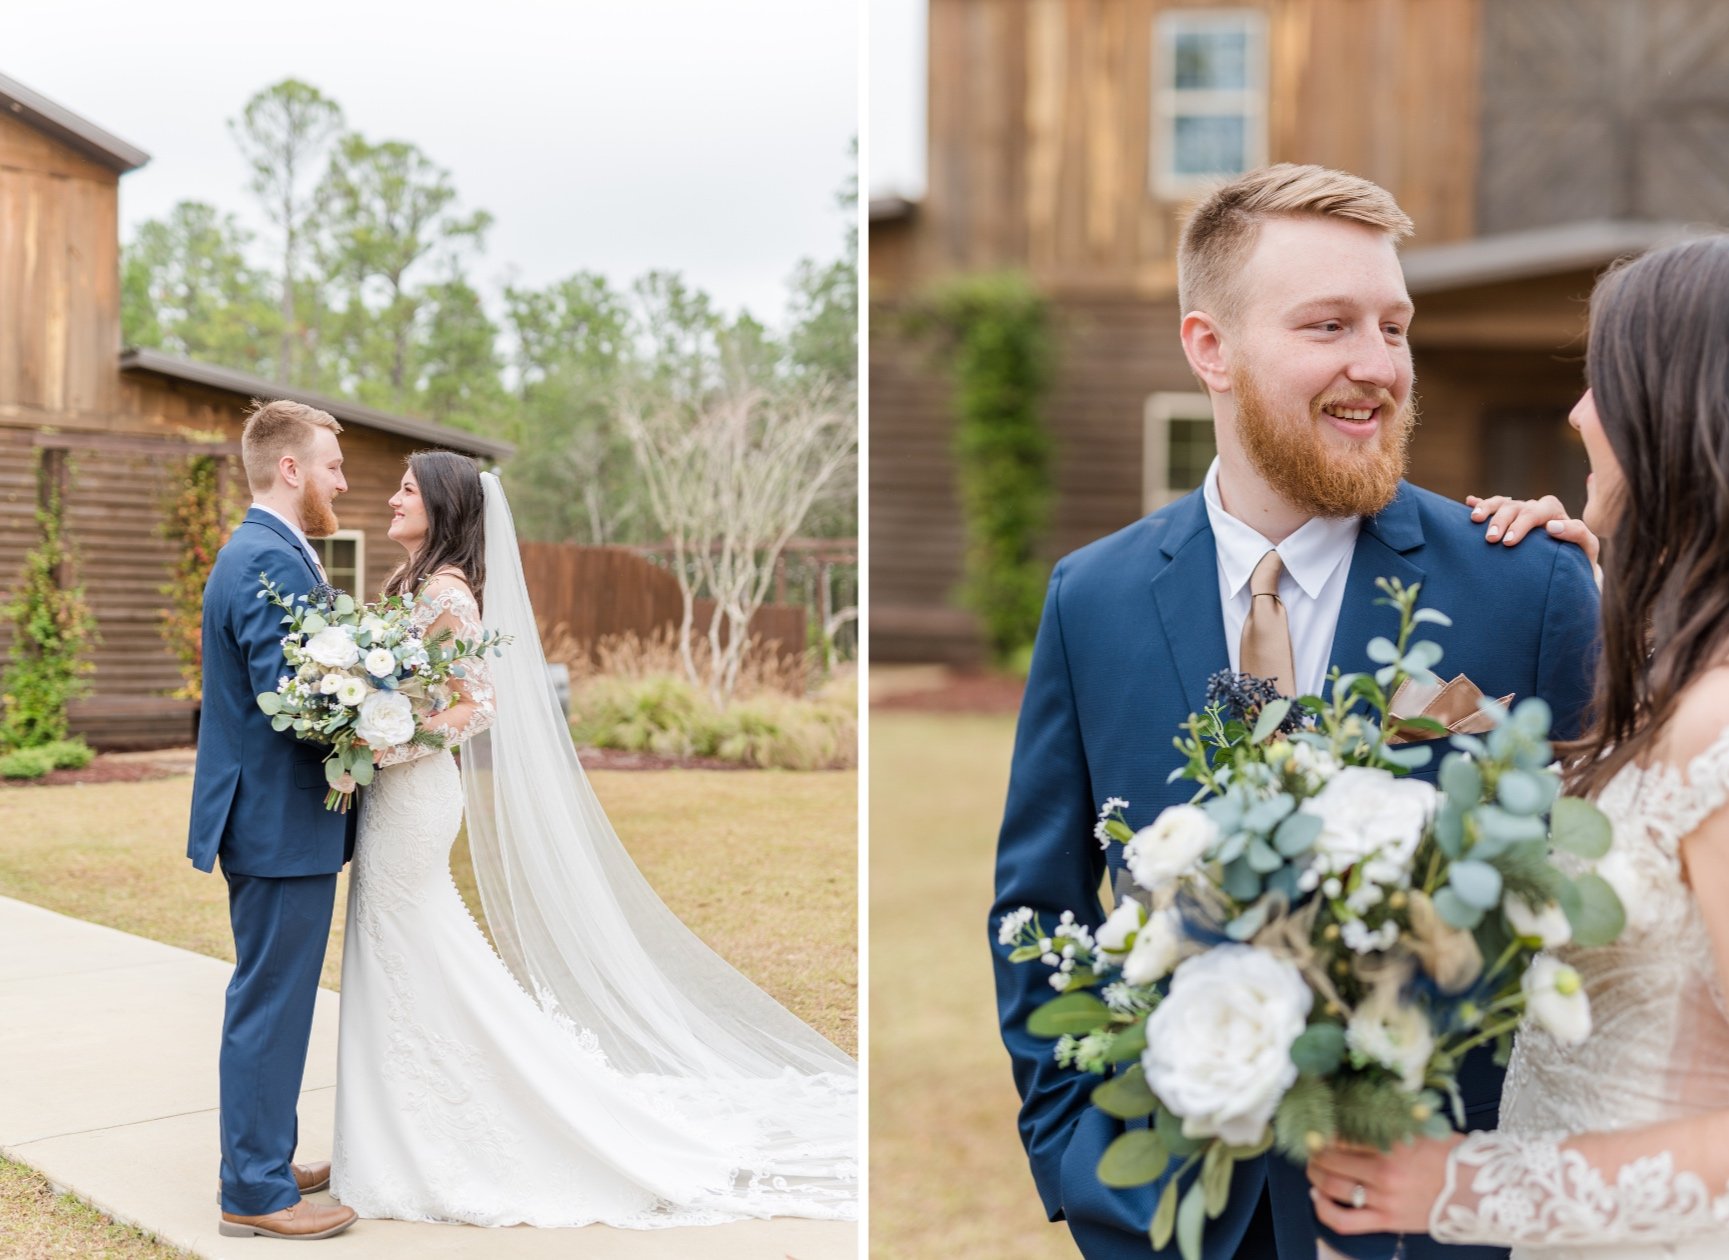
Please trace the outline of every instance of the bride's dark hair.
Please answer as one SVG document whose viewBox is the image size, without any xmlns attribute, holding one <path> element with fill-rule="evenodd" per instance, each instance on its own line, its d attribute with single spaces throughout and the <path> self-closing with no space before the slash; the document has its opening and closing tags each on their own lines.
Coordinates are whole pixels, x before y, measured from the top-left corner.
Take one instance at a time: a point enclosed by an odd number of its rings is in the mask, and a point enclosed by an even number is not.
<svg viewBox="0 0 1729 1260">
<path fill-rule="evenodd" d="M 485 581 L 484 497 L 479 470 L 472 459 L 443 449 L 413 452 L 405 461 L 414 477 L 427 515 L 427 534 L 421 549 L 392 573 L 383 587 L 386 596 L 416 591 L 426 578 L 444 567 L 460 570 L 481 607 Z"/>
<path fill-rule="evenodd" d="M 1569 791 L 1595 795 L 1629 761 L 1646 764 L 1685 687 L 1722 660 L 1729 645 L 1729 236 L 1716 235 L 1657 250 L 1605 274 L 1592 295 L 1587 375 L 1604 434 L 1620 466 L 1622 482 L 1612 527 L 1605 538 L 1602 648 L 1589 727 L 1578 741 L 1566 746 Z"/>
</svg>

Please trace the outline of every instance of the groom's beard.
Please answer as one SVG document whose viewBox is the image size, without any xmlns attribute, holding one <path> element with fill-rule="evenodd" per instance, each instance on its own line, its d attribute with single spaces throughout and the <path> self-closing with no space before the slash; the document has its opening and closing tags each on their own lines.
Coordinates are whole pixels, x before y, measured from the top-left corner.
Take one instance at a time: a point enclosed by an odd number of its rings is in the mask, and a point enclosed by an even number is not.
<svg viewBox="0 0 1729 1260">
<path fill-rule="evenodd" d="M 1232 389 L 1237 402 L 1237 423 L 1240 440 L 1257 473 L 1283 500 L 1309 515 L 1335 519 L 1375 515 L 1392 501 L 1407 468 L 1409 440 L 1415 423 L 1414 395 L 1395 411 L 1391 395 L 1381 390 L 1380 404 L 1386 416 L 1372 440 L 1345 449 L 1324 434 L 1321 407 L 1337 400 L 1325 397 L 1312 401 L 1306 417 L 1273 414 L 1252 376 L 1243 370 L 1232 374 Z"/>
<path fill-rule="evenodd" d="M 335 533 L 340 525 L 334 512 L 331 498 L 320 496 L 314 486 L 309 481 L 302 489 L 299 513 L 303 532 L 309 537 L 326 537 Z"/>
</svg>

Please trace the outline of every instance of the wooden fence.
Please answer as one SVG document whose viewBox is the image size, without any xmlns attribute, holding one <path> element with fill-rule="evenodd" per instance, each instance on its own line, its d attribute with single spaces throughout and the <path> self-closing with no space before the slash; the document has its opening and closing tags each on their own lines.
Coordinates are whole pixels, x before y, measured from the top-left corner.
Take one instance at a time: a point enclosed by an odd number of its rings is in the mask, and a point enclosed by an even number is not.
<svg viewBox="0 0 1729 1260">
<path fill-rule="evenodd" d="M 601 638 L 633 632 L 643 638 L 668 628 L 676 630 L 682 619 L 682 603 L 678 583 L 672 574 L 625 547 L 594 547 L 566 544 L 524 542 L 520 544 L 525 579 L 543 635 L 554 638 L 561 632 L 591 649 Z M 764 645 L 774 643 L 779 656 L 792 658 L 805 651 L 808 611 L 801 605 L 764 604 L 751 623 L 751 631 Z M 706 630 L 715 605 L 710 600 L 698 599 L 694 608 L 698 629 Z"/>
</svg>

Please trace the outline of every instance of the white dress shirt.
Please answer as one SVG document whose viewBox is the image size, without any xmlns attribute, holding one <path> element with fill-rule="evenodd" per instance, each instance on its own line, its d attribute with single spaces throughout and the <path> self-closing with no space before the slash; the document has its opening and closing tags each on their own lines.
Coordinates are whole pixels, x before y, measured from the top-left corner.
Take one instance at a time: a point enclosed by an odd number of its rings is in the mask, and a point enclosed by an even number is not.
<svg viewBox="0 0 1729 1260">
<path fill-rule="evenodd" d="M 321 561 L 306 535 L 298 524 L 264 503 L 254 501 L 251 506 L 274 517 L 288 527 L 300 544 L 319 579 L 325 580 Z"/>
<path fill-rule="evenodd" d="M 1231 669 L 1239 671 L 1241 636 L 1253 600 L 1249 587 L 1252 571 L 1269 550 L 1278 550 L 1284 567 L 1278 593 L 1285 607 L 1291 634 L 1296 683 L 1300 694 L 1322 694 L 1352 556 L 1360 527 L 1360 518 L 1312 518 L 1276 546 L 1251 526 L 1230 515 L 1223 507 L 1218 488 L 1219 460 L 1215 458 L 1204 480 L 1204 503 L 1215 540 L 1221 604 Z"/>
</svg>

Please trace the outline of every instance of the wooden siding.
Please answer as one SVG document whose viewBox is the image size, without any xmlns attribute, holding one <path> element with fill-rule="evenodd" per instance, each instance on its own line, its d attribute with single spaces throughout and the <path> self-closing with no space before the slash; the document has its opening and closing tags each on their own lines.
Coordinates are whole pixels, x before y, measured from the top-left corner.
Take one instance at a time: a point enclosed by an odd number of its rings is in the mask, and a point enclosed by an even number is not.
<svg viewBox="0 0 1729 1260">
<path fill-rule="evenodd" d="M 519 545 L 525 578 L 545 642 L 567 639 L 592 651 L 601 638 L 633 633 L 644 638 L 682 623 L 682 600 L 676 578 L 666 570 L 627 548 L 524 542 Z M 764 604 L 750 625 L 763 644 L 778 643 L 780 656 L 793 657 L 805 651 L 808 615 L 804 606 Z M 694 614 L 698 628 L 706 628 L 715 606 L 712 600 L 695 600 Z"/>
<path fill-rule="evenodd" d="M 921 274 L 1009 267 L 1026 269 L 1055 292 L 1162 296 L 1174 285 L 1174 251 L 1183 205 L 1156 196 L 1150 185 L 1154 31 L 1159 14 L 1167 9 L 1260 8 L 1268 17 L 1269 160 L 1320 163 L 1354 171 L 1385 185 L 1417 220 L 1423 244 L 1459 239 L 1474 232 L 1480 0 L 1266 0 L 1250 5 L 1213 0 L 930 0 L 928 192 L 921 206 L 912 250 Z"/>
<path fill-rule="evenodd" d="M 1717 0 L 1503 0 L 1486 8 L 1482 84 L 1483 138 L 1479 178 L 1481 231 L 1496 232 L 1597 218 L 1645 218 L 1722 224 L 1729 221 L 1729 5 Z"/>
<path fill-rule="evenodd" d="M 0 116 L 0 331 L 0 423 L 93 417 L 112 411 L 116 402 L 114 358 L 120 348 L 117 183 L 116 174 L 81 158 L 16 120 Z"/>
</svg>

